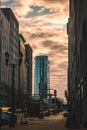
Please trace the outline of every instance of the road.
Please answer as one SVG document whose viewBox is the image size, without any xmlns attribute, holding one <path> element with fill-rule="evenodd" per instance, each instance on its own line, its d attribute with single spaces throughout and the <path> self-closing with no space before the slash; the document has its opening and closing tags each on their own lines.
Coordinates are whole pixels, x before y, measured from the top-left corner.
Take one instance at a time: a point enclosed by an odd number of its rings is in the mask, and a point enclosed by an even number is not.
<svg viewBox="0 0 87 130">
<path fill-rule="evenodd" d="M 19 121 L 18 122 L 15 126 L 14 128 L 10 128 L 9 126 L 5 126 L 0 129 L 3 130 L 12 130 L 10 129 L 15 130 L 19 130 L 17 129 L 24 130 L 71 130 L 69 128 L 65 128 L 65 125 L 66 119 L 63 115 L 63 112 L 60 113 L 56 115 L 52 115 L 48 117 L 46 117 L 43 119 L 33 118 L 29 118 L 27 119 L 28 123 L 27 125 L 21 125 Z M 78 130 L 86 130 L 82 128 L 81 128 Z M 75 129 L 73 130 L 77 130 L 79 129 Z"/>
</svg>

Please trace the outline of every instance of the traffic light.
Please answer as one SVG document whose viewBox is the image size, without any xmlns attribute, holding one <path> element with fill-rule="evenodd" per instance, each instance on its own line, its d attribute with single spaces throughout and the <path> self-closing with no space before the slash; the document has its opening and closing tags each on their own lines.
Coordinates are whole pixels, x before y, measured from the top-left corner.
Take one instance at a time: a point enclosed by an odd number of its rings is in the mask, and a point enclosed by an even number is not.
<svg viewBox="0 0 87 130">
<path fill-rule="evenodd" d="M 54 90 L 54 96 L 57 96 L 57 92 L 58 91 Z"/>
<path fill-rule="evenodd" d="M 65 97 L 67 97 L 67 90 L 65 90 Z"/>
</svg>

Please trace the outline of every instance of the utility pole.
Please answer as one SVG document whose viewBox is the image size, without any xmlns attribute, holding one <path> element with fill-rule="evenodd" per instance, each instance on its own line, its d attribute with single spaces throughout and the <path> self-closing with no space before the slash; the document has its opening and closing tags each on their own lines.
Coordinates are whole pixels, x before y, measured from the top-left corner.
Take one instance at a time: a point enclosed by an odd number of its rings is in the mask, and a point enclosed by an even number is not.
<svg viewBox="0 0 87 130">
<path fill-rule="evenodd" d="M 49 93 L 49 101 L 48 112 L 49 116 L 50 115 L 50 61 L 48 61 L 48 79 L 49 83 L 48 81 L 49 85 L 48 87 L 49 87 L 48 89 Z"/>
<path fill-rule="evenodd" d="M 56 107 L 57 104 L 56 103 L 57 97 L 56 99 L 57 94 L 57 90 L 55 88 L 54 92 L 55 102 L 55 111 L 57 106 Z M 56 115 L 56 110 L 55 113 Z"/>
</svg>

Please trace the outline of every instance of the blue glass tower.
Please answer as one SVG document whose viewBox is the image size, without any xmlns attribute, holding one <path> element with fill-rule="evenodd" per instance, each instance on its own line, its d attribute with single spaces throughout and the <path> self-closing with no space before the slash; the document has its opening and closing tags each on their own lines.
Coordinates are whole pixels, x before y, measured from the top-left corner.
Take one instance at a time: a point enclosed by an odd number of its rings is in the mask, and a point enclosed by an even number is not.
<svg viewBox="0 0 87 130">
<path fill-rule="evenodd" d="M 40 94 L 42 98 L 43 96 L 43 99 L 46 99 L 47 98 L 48 86 L 48 56 L 36 56 L 35 59 L 35 86 L 34 90 L 36 95 L 39 95 Z"/>
</svg>

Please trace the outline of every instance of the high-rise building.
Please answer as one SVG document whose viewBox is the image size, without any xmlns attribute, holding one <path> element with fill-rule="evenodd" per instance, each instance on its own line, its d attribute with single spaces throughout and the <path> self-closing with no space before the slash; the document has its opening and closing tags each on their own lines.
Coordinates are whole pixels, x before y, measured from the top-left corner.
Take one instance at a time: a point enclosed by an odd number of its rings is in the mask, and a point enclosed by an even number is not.
<svg viewBox="0 0 87 130">
<path fill-rule="evenodd" d="M 10 24 L 8 20 L 2 10 L 0 8 L 0 106 L 9 105 L 10 101 L 9 98 L 10 100 L 9 96 L 10 94 L 9 87 L 7 90 L 7 86 L 9 86 L 9 75 L 8 71 L 9 69 L 10 68 L 6 69 L 4 58 L 4 55 L 6 51 L 9 51 L 9 38 Z M 8 92 L 9 90 L 9 95 L 7 94 Z"/>
<path fill-rule="evenodd" d="M 19 46 L 19 24 L 13 12 L 10 8 L 0 8 L 0 62 L 1 60 L 0 67 L 0 82 L 7 86 L 7 88 L 10 88 L 11 90 L 13 83 L 12 84 L 13 75 L 12 77 L 13 67 L 12 68 L 11 64 L 16 64 L 18 63 Z M 15 94 L 17 94 L 18 88 L 18 65 L 16 65 L 14 68 L 14 82 Z M 9 61 L 10 65 L 7 66 L 9 67 L 6 67 L 5 62 L 5 52 L 8 52 L 9 54 Z M 2 95 L 3 99 L 5 99 L 4 101 L 6 101 L 6 97 L 7 96 Z M 17 97 L 17 95 L 14 96 Z"/>
<path fill-rule="evenodd" d="M 41 56 L 36 56 L 35 59 L 35 75 L 34 84 L 35 86 L 34 91 L 35 95 L 39 96 L 40 93 L 41 97 L 43 97 L 43 99 L 47 99 L 48 87 L 48 56 L 43 56 L 45 55 Z"/>
</svg>

